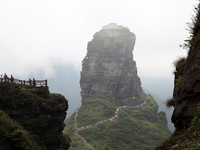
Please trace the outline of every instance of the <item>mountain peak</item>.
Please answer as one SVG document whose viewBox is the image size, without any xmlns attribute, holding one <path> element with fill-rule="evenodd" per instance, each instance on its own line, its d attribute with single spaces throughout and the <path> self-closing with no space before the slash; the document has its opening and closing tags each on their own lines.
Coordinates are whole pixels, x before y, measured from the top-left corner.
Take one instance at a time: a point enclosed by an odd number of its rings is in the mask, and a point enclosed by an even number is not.
<svg viewBox="0 0 200 150">
<path fill-rule="evenodd" d="M 115 23 L 111 23 L 107 25 L 102 27 L 102 29 L 114 29 L 127 28 L 128 30 L 128 27 L 122 25 L 118 25 Z"/>
<path fill-rule="evenodd" d="M 87 52 L 87 56 L 83 59 L 80 85 L 81 83 L 81 95 L 84 102 L 84 98 L 115 98 L 120 99 L 125 102 L 126 101 L 130 102 L 133 97 L 139 97 L 142 90 L 141 85 L 140 79 L 137 75 L 137 70 L 136 63 L 133 59 L 133 55 L 132 53 L 135 43 L 135 35 L 126 28 L 120 28 L 120 30 L 101 30 L 95 34 L 93 40 L 88 43 Z M 109 28 L 118 28 L 118 26 L 114 23 L 108 25 Z"/>
</svg>

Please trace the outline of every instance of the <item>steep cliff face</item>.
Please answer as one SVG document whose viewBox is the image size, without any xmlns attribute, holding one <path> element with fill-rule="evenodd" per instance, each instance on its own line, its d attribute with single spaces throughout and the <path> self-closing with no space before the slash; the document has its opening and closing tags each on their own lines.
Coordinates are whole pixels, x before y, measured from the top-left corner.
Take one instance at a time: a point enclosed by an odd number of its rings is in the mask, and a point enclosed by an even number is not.
<svg viewBox="0 0 200 150">
<path fill-rule="evenodd" d="M 199 137 L 200 131 L 199 127 L 200 123 L 200 107 L 198 107 L 200 102 L 200 74 L 199 76 L 200 70 L 200 56 L 199 52 L 200 50 L 200 46 L 198 43 L 196 46 L 191 48 L 187 57 L 188 58 L 181 58 L 175 62 L 176 69 L 175 72 L 174 87 L 173 100 L 172 104 L 174 108 L 174 111 L 171 119 L 174 124 L 175 128 L 175 130 L 171 137 L 169 138 L 156 148 L 156 150 L 166 150 L 171 149 L 169 150 L 190 149 L 200 149 L 199 142 Z"/>
<path fill-rule="evenodd" d="M 135 44 L 135 35 L 128 30 L 130 29 L 114 24 L 110 24 L 95 34 L 93 40 L 88 43 L 88 49 L 87 54 L 83 61 L 80 83 L 81 87 L 82 105 L 66 122 L 67 125 L 64 132 L 72 137 L 72 141 L 70 149 L 75 150 L 80 149 L 87 150 L 89 145 L 95 150 L 110 149 L 108 150 L 135 149 L 139 149 L 152 150 L 155 146 L 172 134 L 167 127 L 167 123 L 164 111 L 159 113 L 158 112 L 158 106 L 153 98 L 142 91 L 140 80 L 137 74 L 137 70 L 135 61 L 133 61 L 133 56 L 132 52 Z"/>
<path fill-rule="evenodd" d="M 132 52 L 134 47 L 135 41 L 135 35 L 128 30 L 130 29 L 124 28 L 110 28 L 106 29 L 102 29 L 94 35 L 93 40 L 88 43 L 87 52 L 87 56 L 83 59 L 81 77 L 80 83 L 81 89 L 82 102 L 84 105 L 84 100 L 86 97 L 93 98 L 108 98 L 114 97 L 122 100 L 122 102 L 130 101 L 130 98 L 136 97 L 140 97 L 140 94 L 142 90 L 140 86 L 141 86 L 140 80 L 137 74 L 136 62 L 133 60 L 133 56 Z"/>
<path fill-rule="evenodd" d="M 173 95 L 177 103 L 172 117 L 173 124 L 174 122 L 176 129 L 175 135 L 179 130 L 186 129 L 190 126 L 191 121 L 194 117 L 194 112 L 198 111 L 197 110 L 197 107 L 200 102 L 200 52 L 200 2 L 197 6 L 196 4 L 194 11 L 196 16 L 193 16 L 192 21 L 192 22 L 189 26 L 190 30 L 190 34 L 191 34 L 188 40 L 185 41 L 188 42 L 184 44 L 188 47 L 188 54 L 187 58 L 183 59 L 180 59 L 180 60 L 176 62 L 175 83 L 174 91 L 174 95 Z"/>
<path fill-rule="evenodd" d="M 189 49 L 187 58 L 181 58 L 174 63 L 176 68 L 175 73 L 174 91 L 173 95 L 173 99 L 171 104 L 174 106 L 174 111 L 172 117 L 172 121 L 175 126 L 175 131 L 172 136 L 156 149 L 169 149 L 173 150 L 184 149 L 200 149 L 200 142 L 199 138 L 200 130 L 200 73 L 200 33 L 200 3 L 195 7 L 194 11 L 197 15 L 192 17 L 192 22 L 189 26 L 190 30 L 190 36 L 188 40 L 187 39 L 185 45 Z"/>
<path fill-rule="evenodd" d="M 18 84 L 6 82 L 0 82 L 0 110 L 4 111 L 12 120 L 16 121 L 19 125 L 23 126 L 24 130 L 28 131 L 29 133 L 38 144 L 42 150 L 55 150 L 59 148 L 64 149 L 69 147 L 68 139 L 63 136 L 62 131 L 64 127 L 64 120 L 66 115 L 66 111 L 68 108 L 68 104 L 66 99 L 62 95 L 58 94 L 50 94 L 47 87 L 31 87 L 27 86 L 21 87 Z"/>
<path fill-rule="evenodd" d="M 172 121 L 175 125 L 176 129 L 175 133 L 183 129 L 187 129 L 189 126 L 194 116 L 194 112 L 195 112 L 197 107 L 200 102 L 200 56 L 199 52 L 200 48 L 199 46 L 196 47 L 191 49 L 191 53 L 188 56 L 186 60 L 182 60 L 182 62 L 176 69 L 175 78 L 174 93 L 174 97 L 177 103 L 172 117 Z"/>
</svg>

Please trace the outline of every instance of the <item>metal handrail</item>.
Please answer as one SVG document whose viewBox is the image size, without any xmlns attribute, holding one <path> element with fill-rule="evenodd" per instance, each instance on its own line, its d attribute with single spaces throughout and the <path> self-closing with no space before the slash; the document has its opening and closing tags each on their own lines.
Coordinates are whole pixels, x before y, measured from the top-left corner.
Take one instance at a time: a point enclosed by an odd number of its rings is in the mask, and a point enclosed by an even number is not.
<svg viewBox="0 0 200 150">
<path fill-rule="evenodd" d="M 13 79 L 11 78 L 1 78 L 1 82 L 14 82 L 18 84 L 25 85 L 30 85 L 37 86 L 38 85 L 43 86 L 47 86 L 47 80 L 46 79 L 44 80 L 35 80 L 35 79 L 27 81 L 26 80 L 22 80 L 14 78 Z"/>
</svg>

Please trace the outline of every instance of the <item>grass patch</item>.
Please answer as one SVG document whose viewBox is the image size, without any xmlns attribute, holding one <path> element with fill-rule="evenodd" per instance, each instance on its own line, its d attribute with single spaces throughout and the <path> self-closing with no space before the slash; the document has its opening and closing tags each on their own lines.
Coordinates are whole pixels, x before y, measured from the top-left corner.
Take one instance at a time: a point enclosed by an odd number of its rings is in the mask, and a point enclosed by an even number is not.
<svg viewBox="0 0 200 150">
<path fill-rule="evenodd" d="M 101 120 L 105 120 L 106 119 L 114 116 L 117 106 L 112 104 L 111 102 L 106 99 L 88 99 L 86 100 L 85 101 L 85 105 L 80 108 L 79 111 L 77 118 L 77 123 L 78 127 L 86 126 L 90 124 L 92 125 Z"/>
<path fill-rule="evenodd" d="M 166 123 L 165 112 L 157 114 L 158 107 L 154 99 L 150 96 L 149 100 L 147 100 L 147 104 L 140 108 L 124 109 L 120 109 L 118 112 L 118 116 L 115 121 L 103 123 L 88 129 L 80 130 L 79 129 L 78 133 L 83 136 L 90 145 L 96 150 L 103 150 L 101 149 L 109 150 L 124 149 L 122 150 L 139 149 L 152 150 L 155 146 L 159 144 L 165 139 L 171 135 Z M 109 118 L 114 116 L 118 104 L 112 102 L 105 99 L 89 99 L 84 101 L 88 104 L 82 105 L 79 110 L 77 118 L 78 120 L 78 127 L 84 126 L 91 125 L 95 123 Z M 71 145 L 70 150 L 75 150 L 80 149 L 89 150 L 82 140 L 74 136 L 73 133 L 75 129 L 74 123 L 75 113 L 66 121 L 66 126 L 63 132 L 71 137 L 72 141 Z M 145 94 L 141 94 L 142 100 L 140 99 L 141 104 L 146 98 Z"/>
</svg>

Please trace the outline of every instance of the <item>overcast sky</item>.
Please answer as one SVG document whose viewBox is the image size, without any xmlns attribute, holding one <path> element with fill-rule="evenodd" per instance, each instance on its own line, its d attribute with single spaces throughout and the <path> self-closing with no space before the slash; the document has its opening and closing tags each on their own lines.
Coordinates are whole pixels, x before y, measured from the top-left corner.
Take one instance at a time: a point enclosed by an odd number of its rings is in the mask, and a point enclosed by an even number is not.
<svg viewBox="0 0 200 150">
<path fill-rule="evenodd" d="M 32 74 L 36 75 L 41 70 L 45 71 L 44 78 L 50 77 L 54 75 L 54 71 L 52 67 L 53 60 L 57 60 L 61 63 L 72 63 L 81 68 L 81 62 L 86 54 L 87 50 L 87 43 L 92 40 L 94 34 L 99 31 L 102 27 L 110 23 L 115 23 L 128 27 L 130 31 L 136 34 L 136 44 L 133 53 L 138 69 L 138 73 L 141 78 L 145 76 L 159 78 L 166 77 L 173 78 L 172 71 L 173 73 L 172 62 L 178 56 L 186 55 L 186 50 L 179 47 L 190 34 L 184 29 L 187 28 L 186 22 L 191 22 L 194 6 L 198 2 L 195 0 L 109 0 L 0 0 L 0 74 L 5 72 L 9 75 L 11 74 L 20 78 L 27 78 Z"/>
</svg>

